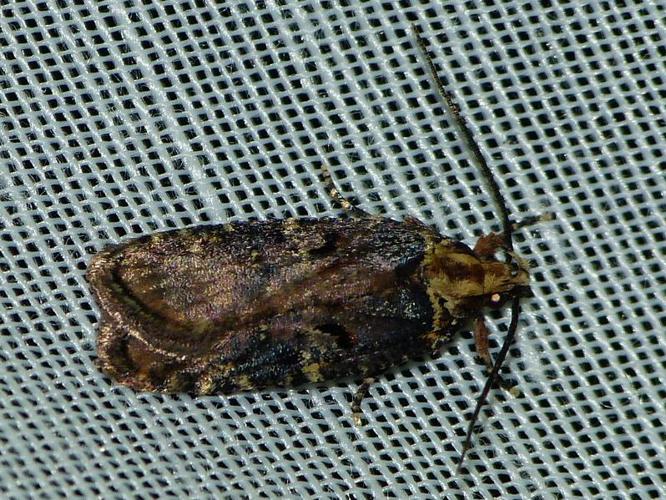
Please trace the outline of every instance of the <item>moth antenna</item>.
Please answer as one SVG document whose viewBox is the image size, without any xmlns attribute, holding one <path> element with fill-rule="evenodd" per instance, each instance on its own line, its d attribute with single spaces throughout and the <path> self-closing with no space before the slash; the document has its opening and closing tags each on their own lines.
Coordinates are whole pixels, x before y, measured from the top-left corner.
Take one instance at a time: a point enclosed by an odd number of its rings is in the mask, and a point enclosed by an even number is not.
<svg viewBox="0 0 666 500">
<path fill-rule="evenodd" d="M 512 233 L 513 229 L 505 200 L 501 193 L 499 186 L 480 149 L 466 121 L 453 97 L 446 89 L 436 70 L 433 60 L 428 51 L 424 40 L 420 35 L 416 25 L 412 24 L 412 30 L 419 46 L 424 56 L 437 89 L 445 104 L 453 121 L 459 136 L 472 154 L 473 162 L 484 178 L 489 188 L 501 222 L 505 248 L 510 252 L 513 248 Z M 477 399 L 474 411 L 468 425 L 465 439 L 458 463 L 457 474 L 460 473 L 464 459 L 471 446 L 474 426 L 478 420 L 482 408 L 487 400 L 490 391 L 500 379 L 499 372 L 507 356 L 510 347 L 515 337 L 520 311 L 520 297 L 514 297 L 511 304 L 511 319 L 508 331 L 483 388 Z M 512 258 L 508 255 L 507 262 Z"/>
<path fill-rule="evenodd" d="M 446 89 L 438 74 L 433 60 L 428 51 L 423 38 L 418 31 L 416 25 L 412 24 L 412 30 L 425 59 L 437 89 L 453 119 L 456 130 L 466 147 L 471 151 L 474 164 L 481 172 L 490 190 L 495 205 L 498 210 L 505 242 L 507 249 L 512 250 L 512 231 L 509 213 L 497 182 L 480 149 L 466 121 L 453 97 Z"/>
</svg>

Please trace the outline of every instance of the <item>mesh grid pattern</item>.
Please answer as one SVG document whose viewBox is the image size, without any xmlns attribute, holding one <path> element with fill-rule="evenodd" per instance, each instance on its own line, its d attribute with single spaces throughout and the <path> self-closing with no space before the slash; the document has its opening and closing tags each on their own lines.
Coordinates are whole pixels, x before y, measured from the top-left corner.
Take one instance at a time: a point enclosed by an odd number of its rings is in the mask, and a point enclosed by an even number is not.
<svg viewBox="0 0 666 500">
<path fill-rule="evenodd" d="M 6 498 L 77 496 L 311 497 L 483 497 L 665 497 L 666 420 L 665 259 L 666 30 L 664 2 L 489 1 L 403 2 L 287 2 L 203 2 L 2 2 L 0 9 L 0 196 L 1 272 L 0 494 Z M 516 248 L 534 263 L 534 298 L 525 301 L 519 340 L 512 349 L 509 369 L 523 393 L 517 398 L 495 391 L 484 412 L 465 474 L 453 474 L 467 419 L 484 378 L 469 332 L 463 332 L 434 359 L 418 360 L 381 378 L 364 404 L 366 424 L 358 429 L 351 421 L 350 400 L 358 381 L 285 391 L 202 398 L 140 394 L 115 386 L 94 368 L 97 315 L 84 275 L 90 256 L 108 244 L 135 235 L 194 224 L 258 218 L 336 214 L 318 177 L 322 162 L 330 166 L 340 187 L 368 211 L 400 219 L 410 214 L 468 243 L 495 226 L 490 200 L 446 118 L 408 26 L 418 22 L 449 90 L 453 91 L 515 214 L 555 213 L 556 221 L 522 231 Z M 507 321 L 496 314 L 491 321 L 497 339 Z"/>
</svg>

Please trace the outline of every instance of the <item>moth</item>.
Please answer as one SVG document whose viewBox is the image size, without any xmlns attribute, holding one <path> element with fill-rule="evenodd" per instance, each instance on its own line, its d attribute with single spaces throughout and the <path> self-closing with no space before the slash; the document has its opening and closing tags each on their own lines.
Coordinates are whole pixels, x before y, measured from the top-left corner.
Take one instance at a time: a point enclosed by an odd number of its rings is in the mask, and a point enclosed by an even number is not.
<svg viewBox="0 0 666 500">
<path fill-rule="evenodd" d="M 374 377 L 409 360 L 438 351 L 466 319 L 476 317 L 485 306 L 498 307 L 510 298 L 527 293 L 529 276 L 527 269 L 495 259 L 498 240 L 494 235 L 480 238 L 474 249 L 444 236 L 418 222 L 369 217 L 365 218 L 286 219 L 199 227 L 159 233 L 133 240 L 95 255 L 87 275 L 103 313 L 98 342 L 99 362 L 104 372 L 120 383 L 139 391 L 188 392 L 200 395 L 225 394 L 275 387 L 289 387 L 350 377 Z"/>
<path fill-rule="evenodd" d="M 476 320 L 476 344 L 489 369 L 495 370 L 484 392 L 497 380 L 498 364 L 491 361 L 482 316 L 485 307 L 499 307 L 529 294 L 529 267 L 511 251 L 511 225 L 504 209 L 505 234 L 491 233 L 478 239 L 473 248 L 443 235 L 415 219 L 400 221 L 374 216 L 352 207 L 334 189 L 332 194 L 351 213 L 347 218 L 308 218 L 245 222 L 189 228 L 144 236 L 105 250 L 93 257 L 87 276 L 102 313 L 98 342 L 99 367 L 112 379 L 135 390 L 171 393 L 185 392 L 197 395 L 225 394 L 324 382 L 353 376 L 364 379 L 352 407 L 356 411 L 373 378 L 410 360 L 437 352 L 468 319 Z M 421 37 L 415 32 L 433 75 L 463 134 L 472 135 L 439 80 Z"/>
</svg>

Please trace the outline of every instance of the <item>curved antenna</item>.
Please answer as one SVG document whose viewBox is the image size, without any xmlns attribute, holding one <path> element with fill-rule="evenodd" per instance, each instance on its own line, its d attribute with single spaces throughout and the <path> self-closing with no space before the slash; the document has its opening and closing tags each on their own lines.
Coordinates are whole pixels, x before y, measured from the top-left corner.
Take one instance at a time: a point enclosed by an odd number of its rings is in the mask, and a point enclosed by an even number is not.
<svg viewBox="0 0 666 500">
<path fill-rule="evenodd" d="M 436 70 L 433 60 L 429 54 L 424 40 L 420 35 L 416 26 L 412 23 L 412 30 L 419 46 L 424 56 L 439 93 L 453 119 L 458 134 L 472 154 L 473 162 L 484 178 L 489 188 L 501 221 L 504 244 L 508 251 L 513 250 L 512 231 L 512 226 L 505 200 L 501 193 L 499 186 L 459 108 L 452 96 L 445 88 Z M 511 306 L 512 315 L 509 328 L 503 343 L 476 403 L 474 411 L 468 425 L 466 436 L 460 456 L 456 473 L 460 472 L 465 457 L 471 446 L 473 431 L 483 406 L 486 402 L 490 391 L 500 380 L 499 372 L 507 356 L 510 346 L 515 338 L 520 310 L 520 297 L 514 297 Z M 511 257 L 507 256 L 507 262 L 511 261 Z"/>
</svg>

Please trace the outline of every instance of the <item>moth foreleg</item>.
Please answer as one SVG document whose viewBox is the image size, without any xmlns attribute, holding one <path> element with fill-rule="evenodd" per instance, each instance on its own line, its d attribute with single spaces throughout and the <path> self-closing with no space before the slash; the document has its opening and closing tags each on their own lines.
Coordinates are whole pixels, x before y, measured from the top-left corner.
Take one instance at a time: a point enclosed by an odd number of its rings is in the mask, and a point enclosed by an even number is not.
<svg viewBox="0 0 666 500">
<path fill-rule="evenodd" d="M 497 251 L 505 247 L 503 234 L 495 233 L 489 233 L 489 234 L 480 236 L 475 245 L 473 250 L 476 255 L 482 258 L 488 258 L 494 256 Z"/>
<path fill-rule="evenodd" d="M 475 319 L 474 326 L 474 337 L 477 356 L 482 360 L 489 371 L 493 369 L 493 361 L 490 354 L 489 347 L 489 333 L 484 320 L 483 316 L 480 316 Z"/>
<path fill-rule="evenodd" d="M 474 326 L 474 338 L 477 355 L 484 363 L 489 374 L 492 371 L 494 363 L 489 350 L 489 333 L 482 315 L 475 319 Z M 498 385 L 511 392 L 513 391 L 512 385 L 498 376 Z"/>
</svg>

